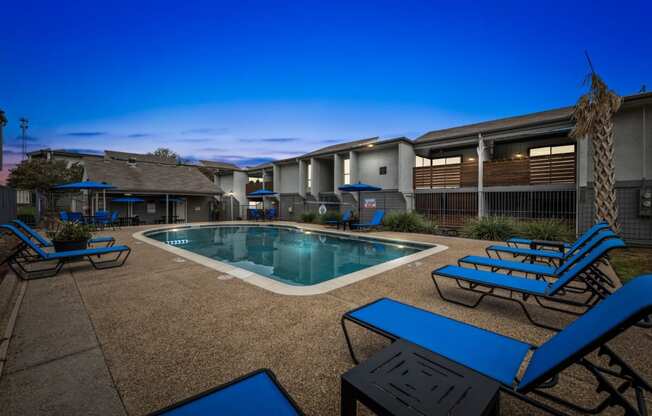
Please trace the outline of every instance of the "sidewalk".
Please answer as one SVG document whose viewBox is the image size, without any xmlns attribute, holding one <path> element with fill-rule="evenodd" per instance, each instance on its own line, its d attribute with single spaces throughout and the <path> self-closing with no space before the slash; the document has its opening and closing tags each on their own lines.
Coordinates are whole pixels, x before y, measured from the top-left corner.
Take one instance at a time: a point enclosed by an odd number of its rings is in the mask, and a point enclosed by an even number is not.
<svg viewBox="0 0 652 416">
<path fill-rule="evenodd" d="M 29 281 L 9 348 L 6 366 L 0 380 L 0 407 L 3 415 L 71 415 L 75 414 L 94 415 L 127 415 L 105 362 L 103 354 L 71 273 L 65 270 L 57 278 Z"/>
</svg>

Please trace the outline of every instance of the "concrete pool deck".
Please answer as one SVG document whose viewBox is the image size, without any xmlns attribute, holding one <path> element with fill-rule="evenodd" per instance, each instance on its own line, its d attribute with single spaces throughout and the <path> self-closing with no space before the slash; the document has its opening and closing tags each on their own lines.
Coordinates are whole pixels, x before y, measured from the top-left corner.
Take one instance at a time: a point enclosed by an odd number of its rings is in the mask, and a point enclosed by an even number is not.
<svg viewBox="0 0 652 416">
<path fill-rule="evenodd" d="M 469 309 L 442 301 L 436 294 L 430 276 L 430 271 L 468 254 L 482 254 L 485 242 L 450 237 L 382 232 L 369 234 L 446 245 L 447 250 L 324 294 L 298 297 L 276 294 L 134 239 L 132 233 L 154 226 L 124 229 L 108 233 L 134 250 L 123 268 L 97 271 L 82 263 L 69 265 L 55 278 L 28 282 L 0 382 L 0 407 L 3 415 L 53 414 L 141 415 L 261 367 L 270 368 L 308 415 L 339 415 L 339 376 L 353 366 L 340 328 L 340 318 L 345 311 L 386 296 L 538 345 L 551 336 L 550 332 L 530 325 L 516 304 L 488 299 L 479 308 Z M 633 328 L 609 344 L 648 380 L 652 380 L 652 331 Z M 596 397 L 584 372 L 574 369 L 563 374 L 559 391 L 574 401 L 588 403 Z M 387 341 L 352 327 L 351 332 L 358 354 L 363 357 L 381 348 Z M 504 416 L 538 414 L 532 407 L 503 395 L 501 405 Z M 565 317 L 535 309 L 535 316 L 551 324 L 562 325 L 569 321 Z M 455 291 L 452 285 L 444 283 L 445 289 Z"/>
</svg>

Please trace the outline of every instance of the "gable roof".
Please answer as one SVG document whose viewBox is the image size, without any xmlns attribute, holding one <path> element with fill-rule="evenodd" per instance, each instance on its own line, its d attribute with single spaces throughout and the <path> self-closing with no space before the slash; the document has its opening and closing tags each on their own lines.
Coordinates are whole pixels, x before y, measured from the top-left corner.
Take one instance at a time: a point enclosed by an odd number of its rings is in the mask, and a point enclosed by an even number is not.
<svg viewBox="0 0 652 416">
<path fill-rule="evenodd" d="M 561 108 L 500 119 L 439 130 L 432 131 L 425 134 L 416 139 L 414 143 L 422 143 L 445 139 L 451 139 L 460 137 L 475 136 L 492 132 L 522 128 L 534 125 L 538 125 L 566 121 L 571 121 L 571 116 L 573 111 L 573 107 L 565 107 Z"/>
<path fill-rule="evenodd" d="M 124 152 L 116 151 L 105 150 L 105 158 L 110 159 L 125 161 L 132 160 L 143 162 L 166 164 L 170 165 L 171 164 L 176 165 L 178 161 L 174 158 L 167 158 L 154 155 L 150 154 L 141 154 Z"/>
<path fill-rule="evenodd" d="M 191 194 L 204 195 L 215 195 L 223 192 L 199 170 L 196 166 L 142 162 L 132 163 L 123 160 L 111 159 L 83 158 L 87 180 L 108 183 L 116 187 L 116 191 L 130 192 L 165 193 L 187 195 Z"/>
<path fill-rule="evenodd" d="M 236 170 L 242 170 L 242 169 L 234 164 L 228 163 L 226 162 L 216 161 L 200 160 L 201 165 L 206 167 L 213 168 L 221 169 Z"/>
<path fill-rule="evenodd" d="M 327 146 L 299 156 L 301 158 L 313 156 L 321 154 L 333 153 L 346 150 L 354 147 L 363 146 L 368 144 L 372 144 L 378 142 L 379 137 L 373 137 L 364 139 L 346 142 L 336 144 Z"/>
</svg>

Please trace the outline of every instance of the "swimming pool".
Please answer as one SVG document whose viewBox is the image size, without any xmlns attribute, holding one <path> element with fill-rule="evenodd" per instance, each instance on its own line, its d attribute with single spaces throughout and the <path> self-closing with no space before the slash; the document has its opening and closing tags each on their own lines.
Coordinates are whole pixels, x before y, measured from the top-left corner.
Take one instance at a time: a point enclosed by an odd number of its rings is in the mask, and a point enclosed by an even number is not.
<svg viewBox="0 0 652 416">
<path fill-rule="evenodd" d="M 169 250 L 181 255 L 192 253 L 191 259 L 211 266 L 216 262 L 249 272 L 234 275 L 251 281 L 253 277 L 264 277 L 281 285 L 298 288 L 319 286 L 346 276 L 350 277 L 360 272 L 401 259 L 414 260 L 413 256 L 442 247 L 417 243 L 376 239 L 363 236 L 352 236 L 344 234 L 301 229 L 294 227 L 246 224 L 176 228 L 144 232 L 145 237 L 165 245 Z M 232 274 L 234 269 L 215 268 Z M 341 286 L 330 284 L 326 289 Z M 293 294 L 304 294 L 294 289 Z M 267 283 L 266 288 L 272 290 Z"/>
</svg>

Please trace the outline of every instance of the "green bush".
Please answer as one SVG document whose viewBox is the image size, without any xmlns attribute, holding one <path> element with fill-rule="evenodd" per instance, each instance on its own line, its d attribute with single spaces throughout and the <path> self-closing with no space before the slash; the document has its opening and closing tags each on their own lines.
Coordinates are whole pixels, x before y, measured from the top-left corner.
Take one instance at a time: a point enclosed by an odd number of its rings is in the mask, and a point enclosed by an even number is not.
<svg viewBox="0 0 652 416">
<path fill-rule="evenodd" d="M 317 218 L 317 214 L 313 212 L 305 212 L 301 214 L 300 218 L 302 222 L 309 223 L 314 223 Z"/>
<path fill-rule="evenodd" d="M 386 229 L 390 231 L 402 232 L 425 233 L 433 233 L 437 228 L 436 224 L 428 220 L 421 215 L 415 212 L 391 212 L 386 215 L 383 221 L 383 224 Z"/>
<path fill-rule="evenodd" d="M 341 217 L 340 213 L 336 211 L 328 211 L 322 215 L 319 215 L 318 220 L 319 223 L 324 224 L 328 222 L 329 221 L 338 221 L 342 218 Z"/>
<path fill-rule="evenodd" d="M 17 209 L 17 215 L 22 216 L 36 216 L 36 207 L 23 205 L 24 206 L 18 206 Z"/>
<path fill-rule="evenodd" d="M 523 223 L 519 226 L 518 234 L 523 237 L 530 239 L 560 241 L 569 241 L 573 239 L 574 233 L 567 223 L 554 219 L 546 219 L 544 220 L 536 220 Z"/>
<path fill-rule="evenodd" d="M 69 221 L 63 222 L 59 221 L 56 226 L 46 233 L 52 241 L 87 241 L 91 239 L 92 235 L 90 227 L 82 223 Z"/>
<path fill-rule="evenodd" d="M 466 223 L 461 232 L 462 236 L 469 238 L 496 241 L 503 241 L 513 236 L 517 235 L 517 227 L 511 219 L 504 217 L 485 217 L 480 219 L 474 219 Z"/>
</svg>

